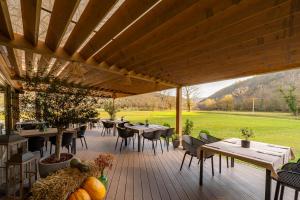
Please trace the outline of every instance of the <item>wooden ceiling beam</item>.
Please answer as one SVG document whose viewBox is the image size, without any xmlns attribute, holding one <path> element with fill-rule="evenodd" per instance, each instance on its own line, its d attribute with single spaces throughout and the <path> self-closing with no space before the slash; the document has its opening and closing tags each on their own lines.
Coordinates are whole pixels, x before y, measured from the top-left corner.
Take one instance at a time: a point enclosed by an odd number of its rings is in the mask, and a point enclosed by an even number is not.
<svg viewBox="0 0 300 200">
<path fill-rule="evenodd" d="M 55 51 L 59 45 L 68 27 L 77 8 L 79 4 L 80 0 L 74 0 L 62 1 L 56 0 L 53 7 L 49 24 L 45 41 L 45 44 L 53 51 Z"/>
<path fill-rule="evenodd" d="M 85 60 L 77 53 L 76 52 L 73 56 L 69 56 L 69 54 L 62 48 L 58 47 L 56 51 L 54 52 L 49 49 L 45 44 L 44 42 L 39 41 L 37 46 L 34 46 L 27 41 L 22 35 L 14 33 L 15 40 L 10 40 L 1 34 L 0 35 L 0 44 L 6 46 L 13 48 L 21 49 L 26 51 L 29 52 L 33 52 L 39 54 L 46 55 L 59 59 L 66 61 L 75 62 L 88 66 L 92 68 L 120 75 L 125 76 L 122 70 L 122 68 L 112 69 L 111 70 L 111 66 L 107 65 L 105 62 L 99 63 L 92 59 Z M 151 82 L 158 82 L 165 85 L 172 87 L 177 87 L 177 84 L 155 77 L 150 77 L 146 75 L 142 74 L 136 73 L 133 71 L 129 71 L 129 73 L 125 75 L 130 77 Z"/>
<path fill-rule="evenodd" d="M 80 53 L 84 59 L 88 59 L 102 47 L 112 39 L 119 33 L 129 25 L 133 22 L 156 3 L 159 1 L 157 0 L 132 0 L 130 1 L 125 1 L 99 30 L 83 48 Z"/>
<path fill-rule="evenodd" d="M 21 87 L 21 83 L 20 85 L 17 81 L 13 81 L 12 78 L 13 77 L 14 77 L 12 72 L 10 68 L 5 60 L 4 55 L 0 54 L 0 73 L 2 74 L 2 78 L 3 78 L 6 84 L 10 85 L 16 89 L 20 89 Z"/>
<path fill-rule="evenodd" d="M 24 37 L 34 46 L 36 45 L 38 41 L 39 27 L 40 22 L 41 4 L 42 0 L 21 0 L 21 7 L 22 15 L 23 27 Z"/>
<path fill-rule="evenodd" d="M 69 55 L 73 55 L 76 51 L 79 48 L 92 32 L 114 4 L 117 0 L 90 0 L 73 30 L 70 35 L 64 47 L 65 51 L 68 52 Z"/>
<path fill-rule="evenodd" d="M 165 0 L 160 2 L 143 16 L 133 24 L 125 31 L 113 40 L 112 39 L 111 43 L 106 46 L 97 53 L 94 58 L 99 61 L 103 61 L 116 52 L 124 48 L 133 42 L 165 23 L 173 17 L 182 12 L 189 7 L 199 1 L 197 0 L 191 0 L 187 1 L 177 0 Z M 88 54 L 89 57 L 92 54 Z"/>
<path fill-rule="evenodd" d="M 7 2 L 3 0 L 1 0 L 0 3 L 0 33 L 7 38 L 13 40 L 14 38 L 14 36 L 12 26 L 8 9 Z"/>
<path fill-rule="evenodd" d="M 51 57 L 46 55 L 42 55 L 38 61 L 37 64 L 37 74 L 35 74 L 39 77 L 45 77 L 47 73 L 48 68 L 51 60 Z"/>
</svg>

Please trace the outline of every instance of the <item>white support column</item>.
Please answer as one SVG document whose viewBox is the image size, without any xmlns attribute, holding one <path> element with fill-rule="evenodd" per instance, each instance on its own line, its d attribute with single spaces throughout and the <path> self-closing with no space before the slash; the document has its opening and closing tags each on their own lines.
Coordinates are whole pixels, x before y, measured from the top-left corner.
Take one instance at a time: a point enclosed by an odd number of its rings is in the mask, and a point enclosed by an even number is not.
<svg viewBox="0 0 300 200">
<path fill-rule="evenodd" d="M 179 147 L 182 147 L 182 87 L 177 87 L 176 90 L 176 132 L 179 136 L 179 139 L 180 143 Z"/>
</svg>

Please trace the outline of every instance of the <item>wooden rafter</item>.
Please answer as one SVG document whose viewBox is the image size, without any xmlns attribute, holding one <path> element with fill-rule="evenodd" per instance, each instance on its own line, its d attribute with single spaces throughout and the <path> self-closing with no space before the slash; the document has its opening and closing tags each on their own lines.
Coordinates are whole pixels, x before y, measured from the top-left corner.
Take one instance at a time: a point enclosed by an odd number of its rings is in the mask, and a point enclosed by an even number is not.
<svg viewBox="0 0 300 200">
<path fill-rule="evenodd" d="M 22 14 L 23 28 L 24 36 L 29 42 L 35 46 L 36 45 L 38 41 L 39 27 L 40 22 L 41 4 L 42 0 L 21 0 L 21 8 Z"/>
<path fill-rule="evenodd" d="M 49 78 L 50 77 L 52 76 L 53 78 L 66 63 L 66 61 L 57 59 L 50 70 L 48 74 Z"/>
<path fill-rule="evenodd" d="M 51 57 L 46 55 L 42 55 L 37 63 L 37 76 L 39 77 L 43 77 L 45 76 L 49 66 L 51 59 Z"/>
<path fill-rule="evenodd" d="M 8 57 L 10 63 L 14 71 L 17 76 L 22 76 L 22 71 L 20 67 L 19 61 L 20 61 L 14 50 L 15 49 L 13 49 L 9 47 L 7 47 Z"/>
<path fill-rule="evenodd" d="M 125 1 L 101 28 L 85 46 L 80 52 L 83 58 L 87 59 L 95 53 L 103 46 L 135 20 L 139 17 L 159 0 L 132 0 L 130 1 Z"/>
<path fill-rule="evenodd" d="M 135 73 L 134 71 L 126 71 L 126 69 L 121 68 L 107 65 L 105 62 L 99 63 L 92 59 L 85 60 L 77 53 L 71 56 L 62 48 L 58 47 L 56 51 L 54 52 L 47 47 L 44 42 L 39 41 L 38 45 L 34 46 L 30 43 L 21 35 L 15 33 L 14 35 L 15 39 L 12 41 L 0 34 L 0 44 L 14 48 L 25 50 L 27 52 L 34 52 L 38 54 L 47 55 L 59 59 L 72 62 L 77 62 L 90 67 L 100 70 L 124 76 L 130 76 L 130 77 L 151 82 L 158 82 L 162 84 L 166 85 L 170 87 L 176 87 L 176 84 L 168 81 L 163 80 L 157 77 L 153 77 L 139 73 Z"/>
<path fill-rule="evenodd" d="M 14 39 L 14 36 L 11 22 L 8 9 L 7 2 L 3 0 L 1 0 L 0 3 L 0 31 L 2 35 L 9 39 Z"/>
<path fill-rule="evenodd" d="M 82 44 L 96 27 L 116 1 L 117 0 L 90 0 L 84 11 L 81 16 L 69 37 L 64 47 L 64 48 L 69 55 L 73 55 L 76 51 Z"/>
</svg>

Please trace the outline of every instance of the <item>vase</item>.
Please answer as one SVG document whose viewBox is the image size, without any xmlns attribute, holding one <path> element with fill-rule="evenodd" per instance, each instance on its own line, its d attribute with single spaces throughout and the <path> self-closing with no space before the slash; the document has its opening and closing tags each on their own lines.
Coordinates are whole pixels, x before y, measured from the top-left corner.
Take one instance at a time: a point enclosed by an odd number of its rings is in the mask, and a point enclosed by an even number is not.
<svg viewBox="0 0 300 200">
<path fill-rule="evenodd" d="M 107 176 L 106 176 L 103 174 L 98 178 L 99 180 L 105 187 L 107 189 L 108 180 Z"/>
</svg>

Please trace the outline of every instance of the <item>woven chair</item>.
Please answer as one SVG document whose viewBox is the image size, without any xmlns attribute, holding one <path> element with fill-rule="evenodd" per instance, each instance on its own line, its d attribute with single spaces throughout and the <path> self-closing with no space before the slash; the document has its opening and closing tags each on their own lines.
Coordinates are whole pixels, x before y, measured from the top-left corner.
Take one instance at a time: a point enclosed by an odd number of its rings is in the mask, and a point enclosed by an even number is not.
<svg viewBox="0 0 300 200">
<path fill-rule="evenodd" d="M 127 139 L 132 138 L 133 140 L 133 150 L 134 148 L 134 133 L 129 130 L 125 128 L 119 127 L 117 127 L 118 133 L 117 142 L 116 140 L 115 149 L 116 150 L 119 138 L 121 138 L 122 139 L 120 149 L 120 153 L 122 150 L 123 143 L 125 140 L 125 143 Z"/>
<path fill-rule="evenodd" d="M 200 131 L 199 135 L 200 139 L 206 143 L 212 143 L 221 141 L 222 140 L 211 135 L 205 133 L 201 133 Z M 221 173 L 221 154 L 219 154 L 219 173 Z M 227 155 L 226 158 L 227 168 L 229 168 L 229 158 Z M 231 164 L 233 168 L 234 166 L 234 160 L 233 158 L 231 159 L 232 163 Z"/>
<path fill-rule="evenodd" d="M 146 139 L 152 142 L 152 148 L 154 152 L 154 155 L 156 155 L 156 153 L 157 141 L 161 142 L 160 143 L 162 154 L 163 152 L 162 144 L 161 140 L 161 136 L 164 131 L 165 130 L 155 130 L 157 131 L 150 132 L 146 132 L 142 134 L 143 138 L 142 152 L 143 150 L 144 152 L 144 143 L 145 139 Z"/>
<path fill-rule="evenodd" d="M 87 150 L 88 148 L 87 143 L 85 138 L 85 134 L 87 127 L 86 125 L 82 125 L 84 126 L 80 126 L 78 131 L 77 134 L 77 138 L 79 138 L 81 142 L 82 146 L 83 147 L 84 147 L 82 139 L 83 139 Z"/>
<path fill-rule="evenodd" d="M 165 130 L 164 130 L 161 135 L 161 136 L 165 141 L 165 143 L 167 147 L 167 151 L 169 151 L 169 143 L 171 138 L 173 140 L 172 136 L 174 133 L 174 128 L 169 128 Z"/>
<path fill-rule="evenodd" d="M 111 130 L 114 126 L 115 125 L 111 122 L 107 121 L 102 121 L 103 127 L 101 134 L 101 136 L 105 136 L 105 134 L 110 134 L 111 132 Z"/>
<path fill-rule="evenodd" d="M 285 187 L 289 187 L 295 190 L 295 192 L 294 199 L 297 200 L 298 198 L 299 193 L 300 189 L 300 158 L 297 163 L 288 163 L 283 166 L 281 170 L 278 171 L 278 176 L 277 183 L 276 187 L 274 200 L 277 200 L 279 196 L 279 192 L 280 194 L 280 200 L 283 200 L 284 198 L 284 193 Z M 280 188 L 281 186 L 281 190 Z"/>
<path fill-rule="evenodd" d="M 40 153 L 40 156 L 42 159 L 43 155 L 43 150 L 45 142 L 45 138 L 43 137 L 30 137 L 28 140 L 28 150 L 32 152 L 37 151 L 41 152 Z"/>
<path fill-rule="evenodd" d="M 201 140 L 194 138 L 188 135 L 183 135 L 182 138 L 182 143 L 184 150 L 185 148 L 185 153 L 181 164 L 180 171 L 181 171 L 187 154 L 191 156 L 191 158 L 188 166 L 190 167 L 192 162 L 193 157 L 195 157 L 197 158 L 199 150 L 200 147 L 206 143 Z M 214 164 L 213 160 L 214 154 L 207 152 L 206 152 L 204 156 L 204 159 L 211 159 L 212 170 L 212 174 L 214 177 Z"/>
</svg>

